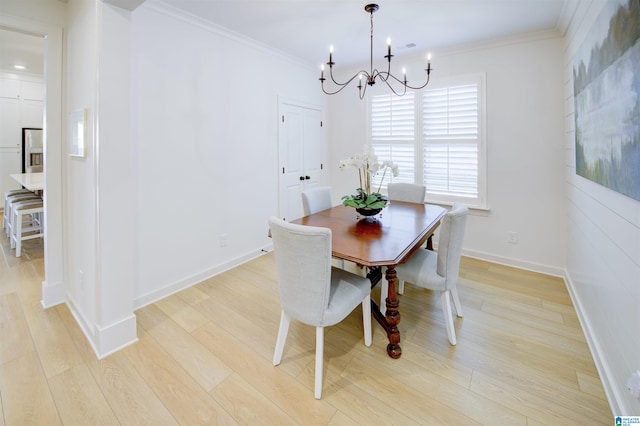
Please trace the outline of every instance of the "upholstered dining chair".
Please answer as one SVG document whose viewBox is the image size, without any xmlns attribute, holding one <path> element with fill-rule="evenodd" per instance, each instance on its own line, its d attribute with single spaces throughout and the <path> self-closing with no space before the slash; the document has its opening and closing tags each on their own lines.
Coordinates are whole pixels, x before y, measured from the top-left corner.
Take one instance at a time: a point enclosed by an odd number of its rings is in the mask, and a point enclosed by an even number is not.
<svg viewBox="0 0 640 426">
<path fill-rule="evenodd" d="M 332 207 L 332 196 L 330 187 L 316 187 L 304 191 L 301 193 L 303 206 L 304 215 L 306 216 Z"/>
<path fill-rule="evenodd" d="M 370 292 L 371 286 L 368 279 L 338 268 L 331 268 L 331 230 L 327 228 L 315 227 L 287 223 L 276 217 L 270 217 L 269 224 L 274 247 L 279 287 L 281 310 L 281 317 L 278 335 L 274 353 L 273 364 L 280 365 L 291 318 L 306 324 L 316 327 L 315 382 L 314 394 L 316 399 L 320 399 L 322 394 L 324 340 L 324 328 L 339 323 L 345 318 L 360 304 L 362 305 L 364 330 L 364 344 L 369 347 L 372 342 Z"/>
<path fill-rule="evenodd" d="M 462 204 L 454 204 L 451 210 L 443 217 L 439 236 L 438 253 L 425 249 L 418 249 L 407 262 L 397 265 L 396 269 L 397 277 L 400 282 L 406 281 L 420 287 L 440 292 L 441 302 L 449 341 L 452 346 L 457 344 L 451 306 L 452 299 L 458 317 L 462 317 L 462 309 L 457 290 L 457 286 L 462 246 L 468 212 L 468 208 Z"/>
<path fill-rule="evenodd" d="M 317 187 L 306 190 L 301 193 L 303 206 L 303 210 L 305 217 L 320 211 L 328 209 L 332 207 L 332 197 L 331 188 L 327 186 Z M 344 270 L 344 260 L 338 258 L 337 263 Z"/>
<path fill-rule="evenodd" d="M 398 182 L 387 184 L 387 190 L 389 201 L 398 201 L 416 203 L 425 203 L 426 185 Z M 386 299 L 388 296 L 388 284 L 386 280 L 381 284 L 380 299 L 380 308 L 383 315 L 386 311 Z M 397 290 L 397 294 L 403 294 L 404 290 L 404 285 L 399 283 Z"/>
<path fill-rule="evenodd" d="M 406 202 L 419 203 L 425 203 L 426 185 L 396 182 L 387 184 L 387 191 L 389 200 L 393 201 L 393 200 Z"/>
</svg>

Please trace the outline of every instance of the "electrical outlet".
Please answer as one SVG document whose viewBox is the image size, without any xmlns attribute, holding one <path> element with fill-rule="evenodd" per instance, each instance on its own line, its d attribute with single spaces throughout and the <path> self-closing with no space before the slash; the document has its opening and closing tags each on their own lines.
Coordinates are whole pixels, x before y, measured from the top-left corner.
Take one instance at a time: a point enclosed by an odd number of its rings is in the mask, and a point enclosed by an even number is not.
<svg viewBox="0 0 640 426">
<path fill-rule="evenodd" d="M 508 237 L 508 242 L 514 244 L 516 244 L 518 241 L 518 237 L 517 232 L 509 232 Z"/>
<path fill-rule="evenodd" d="M 220 247 L 226 247 L 228 244 L 228 234 L 224 233 L 220 235 Z"/>
</svg>

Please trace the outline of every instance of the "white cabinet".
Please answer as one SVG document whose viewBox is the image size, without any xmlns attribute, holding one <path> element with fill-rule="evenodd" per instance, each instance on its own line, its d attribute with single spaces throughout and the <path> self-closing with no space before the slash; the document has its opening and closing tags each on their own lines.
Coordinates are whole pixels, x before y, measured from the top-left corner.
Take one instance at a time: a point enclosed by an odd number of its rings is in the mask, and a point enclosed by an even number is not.
<svg viewBox="0 0 640 426">
<path fill-rule="evenodd" d="M 26 128 L 43 128 L 43 103 L 35 101 L 25 101 L 23 100 L 20 104 L 21 127 Z"/>
<path fill-rule="evenodd" d="M 0 98 L 0 147 L 6 147 L 15 148 L 21 146 L 21 135 L 20 102 L 16 100 Z"/>
<path fill-rule="evenodd" d="M 21 81 L 20 95 L 21 99 L 27 101 L 44 101 L 44 85 L 41 83 L 25 81 Z"/>
<path fill-rule="evenodd" d="M 20 97 L 20 80 L 0 78 L 0 98 L 19 99 Z"/>
</svg>

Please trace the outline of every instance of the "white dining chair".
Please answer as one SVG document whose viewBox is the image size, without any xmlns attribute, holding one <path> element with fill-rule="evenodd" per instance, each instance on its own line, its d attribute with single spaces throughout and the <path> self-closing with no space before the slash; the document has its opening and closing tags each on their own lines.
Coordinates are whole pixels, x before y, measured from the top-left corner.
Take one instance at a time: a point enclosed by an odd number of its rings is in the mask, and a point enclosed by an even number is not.
<svg viewBox="0 0 640 426">
<path fill-rule="evenodd" d="M 387 191 L 389 200 L 394 201 L 399 201 L 417 203 L 425 203 L 426 185 L 398 182 L 396 182 L 387 184 Z"/>
<path fill-rule="evenodd" d="M 279 287 L 281 310 L 281 319 L 274 353 L 273 364 L 277 366 L 281 363 L 285 343 L 291 318 L 316 328 L 315 378 L 314 397 L 319 400 L 322 395 L 324 340 L 324 328 L 339 323 L 345 318 L 361 303 L 363 314 L 364 342 L 367 347 L 372 344 L 370 295 L 371 287 L 369 279 L 331 266 L 331 230 L 327 228 L 307 226 L 287 223 L 276 217 L 270 217 L 269 224 L 274 247 Z"/>
<path fill-rule="evenodd" d="M 306 190 L 301 193 L 304 216 L 307 216 L 332 207 L 332 197 L 331 188 L 327 186 L 317 187 Z M 340 259 L 336 259 L 338 265 L 344 269 L 344 260 Z"/>
<path fill-rule="evenodd" d="M 425 249 L 419 249 L 404 263 L 397 265 L 396 272 L 399 282 L 406 281 L 419 287 L 441 292 L 441 302 L 449 341 L 452 346 L 457 344 L 451 306 L 452 299 L 458 317 L 462 317 L 462 309 L 457 290 L 457 286 L 462 246 L 465 231 L 468 209 L 464 204 L 454 204 L 450 212 L 446 213 L 442 220 L 439 236 L 438 252 Z"/>
<path fill-rule="evenodd" d="M 332 196 L 330 187 L 316 187 L 304 191 L 301 193 L 303 206 L 303 210 L 305 217 L 320 211 L 328 209 L 332 207 Z"/>
<path fill-rule="evenodd" d="M 387 185 L 388 198 L 391 202 L 398 201 L 416 203 L 425 203 L 426 186 L 424 185 L 400 182 L 394 182 Z M 380 292 L 380 307 L 382 314 L 386 314 L 386 300 L 388 296 L 388 283 L 385 281 L 381 283 Z M 403 294 L 404 290 L 404 283 L 399 283 L 396 290 L 398 294 Z"/>
</svg>

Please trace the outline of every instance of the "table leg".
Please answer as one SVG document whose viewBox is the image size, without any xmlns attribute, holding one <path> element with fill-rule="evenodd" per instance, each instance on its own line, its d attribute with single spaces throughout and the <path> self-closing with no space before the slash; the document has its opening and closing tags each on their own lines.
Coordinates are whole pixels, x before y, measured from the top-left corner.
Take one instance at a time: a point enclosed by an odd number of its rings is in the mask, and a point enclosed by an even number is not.
<svg viewBox="0 0 640 426">
<path fill-rule="evenodd" d="M 400 340 L 400 334 L 397 326 L 400 321 L 399 302 L 396 296 L 397 275 L 394 266 L 388 266 L 385 275 L 385 277 L 388 283 L 388 296 L 386 300 L 386 321 L 389 325 L 388 335 L 389 343 L 387 347 L 387 351 L 389 356 L 395 359 L 399 358 L 402 353 L 401 347 L 399 346 Z"/>
<path fill-rule="evenodd" d="M 395 287 L 397 282 L 397 277 L 394 267 L 387 267 L 385 277 L 389 284 L 388 292 L 388 296 L 386 300 L 386 316 L 383 316 L 373 298 L 371 299 L 372 311 L 375 319 L 383 328 L 386 332 L 388 337 L 389 343 L 387 347 L 387 351 L 389 356 L 395 359 L 399 358 L 402 353 L 401 347 L 399 346 L 400 338 L 400 334 L 397 325 L 400 320 L 400 314 L 398 310 L 399 302 L 396 297 Z M 372 287 L 376 285 L 382 278 L 380 268 L 376 268 L 371 270 L 368 276 L 372 283 Z"/>
</svg>

